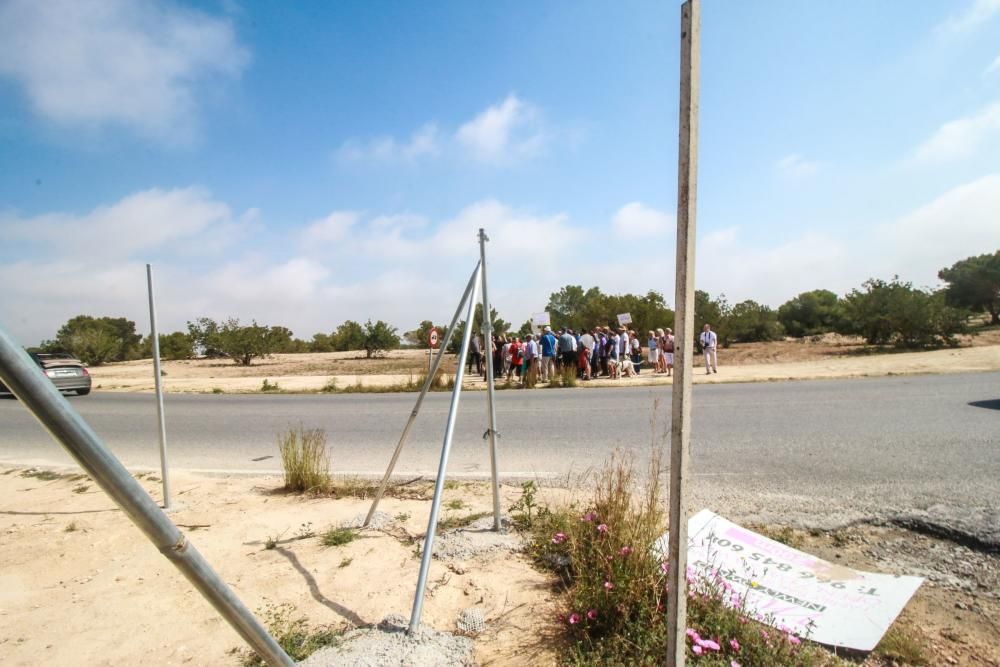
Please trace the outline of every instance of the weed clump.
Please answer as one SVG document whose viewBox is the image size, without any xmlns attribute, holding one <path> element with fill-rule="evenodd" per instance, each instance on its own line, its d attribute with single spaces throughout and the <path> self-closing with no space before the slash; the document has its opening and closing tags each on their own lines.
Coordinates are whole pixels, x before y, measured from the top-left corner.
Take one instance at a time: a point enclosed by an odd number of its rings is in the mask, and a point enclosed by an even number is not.
<svg viewBox="0 0 1000 667">
<path fill-rule="evenodd" d="M 278 445 L 284 471 L 285 489 L 293 491 L 302 492 L 314 490 L 325 490 L 330 486 L 329 463 L 329 456 L 326 446 L 326 437 L 324 429 L 306 429 L 301 426 L 295 428 L 290 428 L 284 433 L 278 435 Z"/>
<path fill-rule="evenodd" d="M 309 627 L 307 617 L 297 615 L 294 605 L 288 604 L 268 605 L 260 614 L 271 635 L 293 661 L 299 662 L 318 650 L 336 644 L 344 631 L 331 626 Z M 267 662 L 253 651 L 243 649 L 239 653 L 243 667 L 267 667 Z"/>
<path fill-rule="evenodd" d="M 277 382 L 271 383 L 268 378 L 265 378 L 262 383 L 260 390 L 262 392 L 276 392 L 280 391 L 280 387 Z"/>
<path fill-rule="evenodd" d="M 330 528 L 322 535 L 321 542 L 325 547 L 332 547 L 345 545 L 351 543 L 357 536 L 356 532 L 349 528 Z"/>
</svg>

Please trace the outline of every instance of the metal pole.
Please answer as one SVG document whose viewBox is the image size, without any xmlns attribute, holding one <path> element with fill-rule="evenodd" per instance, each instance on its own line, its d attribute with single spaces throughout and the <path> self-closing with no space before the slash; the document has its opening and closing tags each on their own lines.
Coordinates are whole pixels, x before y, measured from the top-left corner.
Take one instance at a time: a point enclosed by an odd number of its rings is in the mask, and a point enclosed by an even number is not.
<svg viewBox="0 0 1000 667">
<path fill-rule="evenodd" d="M 477 300 L 482 268 L 479 263 L 474 280 L 474 285 L 471 298 L 468 305 L 468 314 L 459 357 L 454 390 L 452 395 L 432 504 L 427 530 L 424 542 L 418 581 L 408 632 L 412 634 L 418 629 L 420 620 L 427 579 L 432 553 L 444 484 L 448 458 L 451 447 L 463 382 L 466 359 L 470 345 L 475 305 Z"/>
<path fill-rule="evenodd" d="M 395 466 L 416 419 L 423 401 L 439 368 L 448 345 L 450 342 L 462 311 L 463 306 L 469 298 L 477 281 L 481 264 L 477 263 L 476 267 L 469 281 L 439 348 L 439 352 L 423 386 L 397 445 L 383 479 L 364 522 L 363 526 L 368 526 L 384 494 Z M 471 321 L 467 328 L 471 328 Z"/>
<path fill-rule="evenodd" d="M 273 667 L 292 667 L 294 663 L 176 526 L 106 447 L 94 432 L 48 379 L 38 371 L 38 367 L 9 334 L 0 325 L 0 379 L 95 481 L 115 502 L 167 559 L 172 562 L 258 654 Z"/>
<path fill-rule="evenodd" d="M 170 486 L 167 459 L 167 446 L 164 405 L 161 376 L 160 351 L 154 297 L 152 268 L 150 264 L 146 264 L 151 332 L 152 350 L 154 369 L 154 377 L 158 419 L 162 484 L 163 492 L 163 508 L 168 511 L 171 509 L 170 498 Z"/>
<path fill-rule="evenodd" d="M 494 379 L 492 327 L 490 308 L 487 290 L 487 276 L 485 252 L 485 243 L 490 240 L 486 235 L 484 229 L 479 228 L 480 261 L 482 280 L 482 297 L 484 317 L 483 316 L 484 331 L 483 335 L 485 346 L 487 386 L 487 399 L 489 418 L 489 427 L 488 434 L 489 438 L 494 518 L 494 531 L 501 531 L 501 513 L 496 448 L 496 440 L 497 436 Z"/>
<path fill-rule="evenodd" d="M 675 298 L 678 360 L 675 366 L 672 400 L 669 505 L 667 641 L 667 666 L 682 667 L 685 663 L 686 599 L 686 583 L 688 532 L 688 510 L 685 485 L 688 477 L 691 417 L 694 325 L 694 299 L 697 160 L 700 57 L 700 0 L 686 0 L 681 9 L 680 97 Z"/>
</svg>

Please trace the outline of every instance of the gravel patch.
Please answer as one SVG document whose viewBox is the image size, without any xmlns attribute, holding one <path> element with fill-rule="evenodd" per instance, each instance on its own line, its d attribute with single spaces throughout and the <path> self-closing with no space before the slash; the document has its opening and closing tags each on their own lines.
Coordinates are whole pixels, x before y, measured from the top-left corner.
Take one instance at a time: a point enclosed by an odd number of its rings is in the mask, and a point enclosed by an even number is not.
<svg viewBox="0 0 1000 667">
<path fill-rule="evenodd" d="M 394 521 L 393 517 L 386 513 L 381 511 L 377 511 L 373 514 L 372 519 L 367 528 L 371 530 L 382 530 L 390 526 Z M 343 528 L 361 528 L 368 513 L 358 515 L 342 524 Z"/>
<path fill-rule="evenodd" d="M 300 667 L 373 667 L 396 666 L 431 667 L 453 665 L 462 667 L 474 665 L 472 640 L 466 637 L 457 636 L 422 626 L 412 636 L 407 634 L 408 620 L 401 615 L 389 615 L 375 627 L 349 632 L 338 645 L 321 650 L 299 663 Z"/>
<path fill-rule="evenodd" d="M 523 550 L 524 541 L 512 528 L 510 520 L 505 517 L 501 519 L 501 532 L 493 531 L 493 517 L 489 516 L 478 520 L 465 527 L 442 533 L 435 537 L 433 548 L 433 556 L 441 560 L 455 560 L 462 561 L 489 554 L 515 552 Z"/>
</svg>

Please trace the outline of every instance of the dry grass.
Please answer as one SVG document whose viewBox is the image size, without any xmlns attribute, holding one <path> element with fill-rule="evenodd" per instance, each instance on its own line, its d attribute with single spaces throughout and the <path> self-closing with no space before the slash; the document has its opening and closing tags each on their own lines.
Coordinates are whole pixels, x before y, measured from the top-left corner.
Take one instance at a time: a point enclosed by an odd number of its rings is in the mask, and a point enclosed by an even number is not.
<svg viewBox="0 0 1000 667">
<path fill-rule="evenodd" d="M 278 435 L 278 445 L 281 457 L 286 490 L 301 492 L 328 489 L 330 485 L 329 464 L 329 455 L 326 445 L 326 437 L 324 429 L 306 429 L 301 426 L 294 428 L 290 428 L 284 433 Z"/>
</svg>

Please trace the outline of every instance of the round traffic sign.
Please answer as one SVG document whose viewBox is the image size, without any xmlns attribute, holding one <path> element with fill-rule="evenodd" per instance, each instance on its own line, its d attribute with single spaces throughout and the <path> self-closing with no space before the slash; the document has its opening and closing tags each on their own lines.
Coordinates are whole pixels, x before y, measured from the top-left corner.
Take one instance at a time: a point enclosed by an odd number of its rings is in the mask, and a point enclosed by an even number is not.
<svg viewBox="0 0 1000 667">
<path fill-rule="evenodd" d="M 438 346 L 439 338 L 439 334 L 436 328 L 431 328 L 429 335 L 429 343 L 431 348 L 435 348 Z"/>
</svg>

